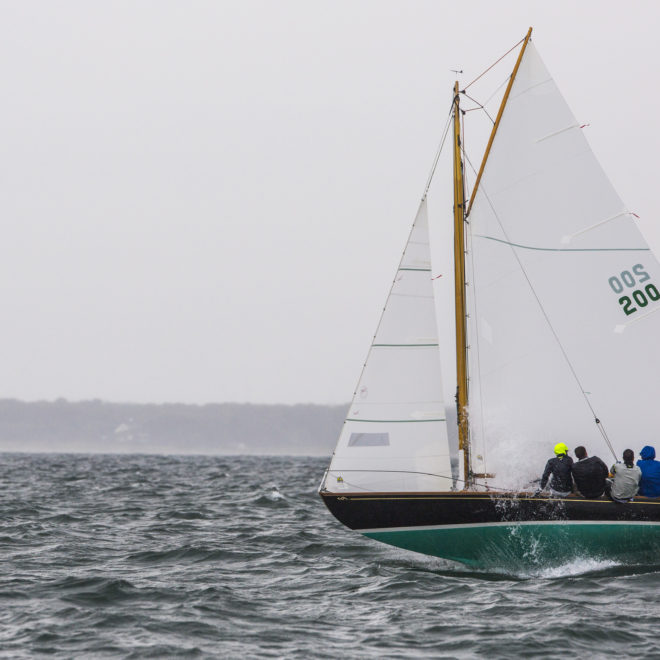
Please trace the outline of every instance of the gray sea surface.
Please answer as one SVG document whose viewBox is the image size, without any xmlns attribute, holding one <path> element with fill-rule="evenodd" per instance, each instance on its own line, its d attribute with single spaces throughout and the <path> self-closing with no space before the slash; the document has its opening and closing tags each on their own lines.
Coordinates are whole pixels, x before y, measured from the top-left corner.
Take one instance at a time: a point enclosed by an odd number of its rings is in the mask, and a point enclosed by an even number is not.
<svg viewBox="0 0 660 660">
<path fill-rule="evenodd" d="M 659 657 L 660 611 L 660 558 L 657 566 L 603 564 L 587 556 L 563 566 L 540 566 L 525 573 L 513 565 L 495 574 L 385 546 L 345 529 L 327 511 L 315 491 L 328 461 L 319 458 L 12 454 L 0 455 L 1 516 L 0 521 L 0 658 L 114 658 L 417 658 L 486 657 L 490 658 Z"/>
</svg>

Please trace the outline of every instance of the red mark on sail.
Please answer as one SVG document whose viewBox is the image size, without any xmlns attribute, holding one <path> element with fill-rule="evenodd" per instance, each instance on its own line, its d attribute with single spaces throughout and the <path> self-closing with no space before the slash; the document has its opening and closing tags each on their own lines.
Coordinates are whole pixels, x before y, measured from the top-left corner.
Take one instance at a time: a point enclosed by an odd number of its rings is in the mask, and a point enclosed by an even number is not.
<svg viewBox="0 0 660 660">
<path fill-rule="evenodd" d="M 583 124 L 579 127 L 582 129 L 586 127 L 588 127 L 591 125 L 588 123 L 584 124 Z"/>
<path fill-rule="evenodd" d="M 435 277 L 432 277 L 432 280 L 438 279 L 438 278 L 442 277 L 442 274 L 439 275 Z"/>
</svg>

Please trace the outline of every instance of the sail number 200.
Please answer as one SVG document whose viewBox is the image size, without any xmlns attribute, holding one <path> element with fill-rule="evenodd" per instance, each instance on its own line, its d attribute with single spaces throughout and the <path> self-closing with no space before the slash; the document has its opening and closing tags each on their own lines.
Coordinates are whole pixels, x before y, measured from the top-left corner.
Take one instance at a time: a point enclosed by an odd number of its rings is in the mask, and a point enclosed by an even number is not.
<svg viewBox="0 0 660 660">
<path fill-rule="evenodd" d="M 643 284 L 650 279 L 650 275 L 645 271 L 642 264 L 637 264 L 632 267 L 631 271 L 627 270 L 622 271 L 619 275 L 610 277 L 608 281 L 611 288 L 617 295 L 623 293 L 626 288 L 631 289 L 637 287 L 627 295 L 619 296 L 618 301 L 627 316 L 636 312 L 639 306 L 641 308 L 648 306 L 649 301 L 656 301 L 660 300 L 660 293 L 657 288 L 653 283 Z"/>
</svg>

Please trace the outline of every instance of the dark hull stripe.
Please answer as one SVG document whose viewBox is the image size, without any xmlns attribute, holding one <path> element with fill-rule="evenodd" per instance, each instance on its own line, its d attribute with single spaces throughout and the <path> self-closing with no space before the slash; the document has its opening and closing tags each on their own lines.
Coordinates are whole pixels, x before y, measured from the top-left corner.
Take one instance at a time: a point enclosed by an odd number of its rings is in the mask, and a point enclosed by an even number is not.
<svg viewBox="0 0 660 660">
<path fill-rule="evenodd" d="M 545 521 L 560 522 L 564 521 L 583 522 L 660 522 L 660 500 L 637 499 L 630 503 L 616 503 L 606 498 L 588 500 L 578 497 L 565 498 L 535 497 L 525 493 L 518 494 L 454 493 L 449 492 L 434 494 L 407 494 L 403 493 L 371 495 L 327 493 L 321 493 L 321 497 L 333 515 L 346 526 L 355 530 L 366 530 L 456 525 L 476 525 L 493 523 L 541 522 Z"/>
</svg>

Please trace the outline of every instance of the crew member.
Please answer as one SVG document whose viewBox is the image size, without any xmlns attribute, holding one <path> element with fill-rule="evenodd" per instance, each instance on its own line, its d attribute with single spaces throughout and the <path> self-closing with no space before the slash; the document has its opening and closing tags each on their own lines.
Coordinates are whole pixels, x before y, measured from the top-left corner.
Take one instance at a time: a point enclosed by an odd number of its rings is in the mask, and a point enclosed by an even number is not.
<svg viewBox="0 0 660 660">
<path fill-rule="evenodd" d="M 563 443 L 559 443 L 554 446 L 555 457 L 548 460 L 542 477 L 540 486 L 542 491 L 546 486 L 550 478 L 550 493 L 556 496 L 565 497 L 571 494 L 573 487 L 571 472 L 573 461 L 568 455 L 568 447 Z"/>
<path fill-rule="evenodd" d="M 574 451 L 575 455 L 578 460 L 572 464 L 572 475 L 577 489 L 585 498 L 590 499 L 601 497 L 605 490 L 606 480 L 609 471 L 605 463 L 598 456 L 589 457 L 584 446 L 577 446 Z"/>
<path fill-rule="evenodd" d="M 634 452 L 630 449 L 626 449 L 623 453 L 623 463 L 618 462 L 612 466 L 610 472 L 613 477 L 610 487 L 606 491 L 609 496 L 615 501 L 624 502 L 632 501 L 633 497 L 637 494 L 640 480 L 642 475 L 640 468 L 634 464 Z"/>
<path fill-rule="evenodd" d="M 639 487 L 639 494 L 645 496 L 655 498 L 660 496 L 660 461 L 655 460 L 655 449 L 651 446 L 644 446 L 640 453 L 640 460 L 637 461 L 637 465 L 641 470 L 642 475 Z"/>
</svg>

